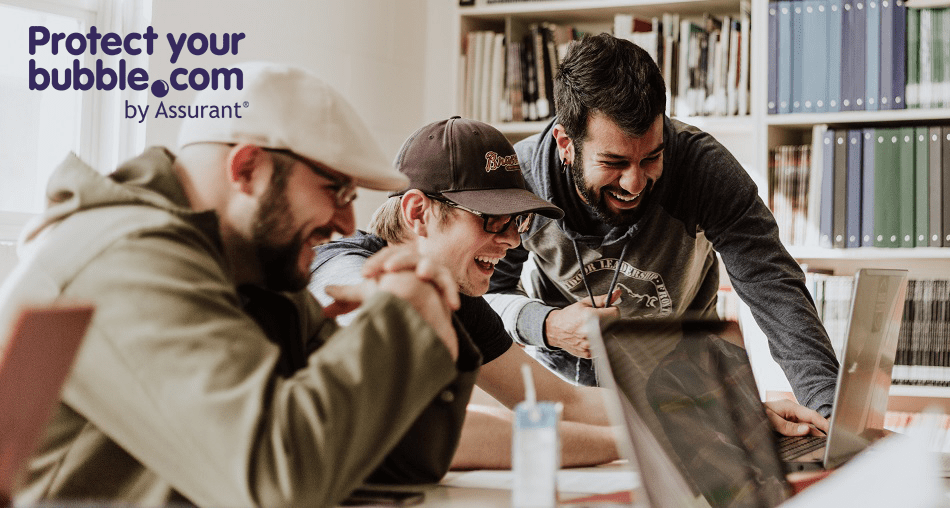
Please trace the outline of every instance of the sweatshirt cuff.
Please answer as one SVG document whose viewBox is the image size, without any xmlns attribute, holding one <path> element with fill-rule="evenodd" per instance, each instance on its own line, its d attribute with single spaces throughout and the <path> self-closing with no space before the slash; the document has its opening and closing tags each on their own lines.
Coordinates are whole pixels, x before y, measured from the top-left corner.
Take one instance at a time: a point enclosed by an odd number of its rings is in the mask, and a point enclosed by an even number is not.
<svg viewBox="0 0 950 508">
<path fill-rule="evenodd" d="M 550 350 L 559 350 L 560 348 L 553 347 L 548 344 L 546 340 L 544 323 L 549 313 L 557 308 L 545 305 L 543 303 L 532 301 L 523 306 L 518 316 L 516 328 L 519 341 L 526 345 L 533 346 Z"/>
</svg>

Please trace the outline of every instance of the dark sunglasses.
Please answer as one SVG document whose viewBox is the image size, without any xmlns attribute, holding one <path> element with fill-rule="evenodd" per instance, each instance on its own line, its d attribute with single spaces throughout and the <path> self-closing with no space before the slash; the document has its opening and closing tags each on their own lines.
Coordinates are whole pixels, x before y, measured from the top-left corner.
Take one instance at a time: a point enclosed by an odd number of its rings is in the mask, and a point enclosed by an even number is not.
<svg viewBox="0 0 950 508">
<path fill-rule="evenodd" d="M 529 227 L 534 214 L 529 212 L 515 215 L 492 215 L 470 209 L 452 201 L 442 196 L 430 194 L 424 194 L 429 198 L 455 208 L 463 210 L 483 219 L 483 227 L 484 231 L 494 234 L 501 234 L 506 232 L 512 223 L 516 224 L 517 230 L 520 234 L 527 231 Z"/>
</svg>

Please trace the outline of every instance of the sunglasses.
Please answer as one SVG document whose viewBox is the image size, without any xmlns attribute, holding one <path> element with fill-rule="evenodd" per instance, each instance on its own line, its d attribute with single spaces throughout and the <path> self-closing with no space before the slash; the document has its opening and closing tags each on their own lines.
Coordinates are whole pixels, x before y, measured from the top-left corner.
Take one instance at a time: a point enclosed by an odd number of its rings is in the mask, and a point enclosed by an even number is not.
<svg viewBox="0 0 950 508">
<path fill-rule="evenodd" d="M 345 179 L 325 169 L 319 165 L 301 157 L 289 150 L 281 149 L 264 149 L 275 157 L 289 159 L 294 162 L 299 162 L 303 164 L 318 175 L 328 180 L 332 183 L 328 188 L 334 193 L 335 206 L 338 208 L 344 208 L 355 200 L 357 196 L 357 187 L 355 182 L 351 179 Z"/>
<path fill-rule="evenodd" d="M 492 215 L 470 209 L 439 195 L 425 194 L 429 198 L 447 205 L 451 207 L 463 210 L 483 219 L 483 228 L 485 232 L 496 234 L 501 234 L 506 232 L 512 223 L 516 224 L 517 231 L 520 233 L 526 232 L 530 226 L 534 213 L 523 213 L 515 215 L 508 214 L 504 215 Z"/>
</svg>

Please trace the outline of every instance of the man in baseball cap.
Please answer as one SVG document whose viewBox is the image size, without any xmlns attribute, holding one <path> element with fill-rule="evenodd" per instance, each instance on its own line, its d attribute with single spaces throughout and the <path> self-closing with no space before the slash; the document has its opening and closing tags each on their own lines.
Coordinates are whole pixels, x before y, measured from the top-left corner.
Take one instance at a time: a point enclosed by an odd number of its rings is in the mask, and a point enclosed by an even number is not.
<svg viewBox="0 0 950 508">
<path fill-rule="evenodd" d="M 380 207 L 371 220 L 370 233 L 363 232 L 322 246 L 314 263 L 310 288 L 323 303 L 347 310 L 348 291 L 334 285 L 359 283 L 362 266 L 380 249 L 411 245 L 421 254 L 435 259 L 450 271 L 461 292 L 461 306 L 454 314 L 481 351 L 484 364 L 478 375 L 478 385 L 509 408 L 525 399 L 520 366 L 526 363 L 531 366 L 540 399 L 560 401 L 564 404 L 562 434 L 564 466 L 590 465 L 612 461 L 618 457 L 598 388 L 572 386 L 533 360 L 512 342 L 501 321 L 483 298 L 496 263 L 520 243 L 520 235 L 535 213 L 556 219 L 564 216 L 562 210 L 527 190 L 513 147 L 499 131 L 485 123 L 455 117 L 421 127 L 405 142 L 396 159 L 395 166 L 410 182 Z M 511 412 L 494 408 L 472 407 L 467 413 L 461 433 L 446 437 L 460 441 L 452 465 L 459 468 L 508 468 L 511 463 Z M 362 319 L 367 310 L 338 317 L 341 322 Z M 421 436 L 415 453 L 425 454 L 425 442 Z"/>
<path fill-rule="evenodd" d="M 457 424 L 452 414 L 462 412 L 478 365 L 478 355 L 464 331 L 453 328 L 450 313 L 459 306 L 456 285 L 442 265 L 390 250 L 367 264 L 368 282 L 350 290 L 365 304 L 367 318 L 340 330 L 305 290 L 314 246 L 354 229 L 352 203 L 357 185 L 397 191 L 407 179 L 389 166 L 361 121 L 342 97 L 311 73 L 293 66 L 256 63 L 235 67 L 243 73 L 243 89 L 206 90 L 196 95 L 195 106 L 248 102 L 242 117 L 187 119 L 182 126 L 178 153 L 152 147 L 105 176 L 70 154 L 52 176 L 48 186 L 49 209 L 24 233 L 20 264 L 0 288 L 0 329 L 6 329 L 16 309 L 25 303 L 48 303 L 63 299 L 93 302 L 97 311 L 53 419 L 15 494 L 24 503 L 44 499 L 116 500 L 150 506 L 182 501 L 201 506 L 335 506 L 376 469 L 392 482 L 434 475 L 401 457 L 401 440 L 412 426 L 447 427 Z M 382 271 L 386 259 L 400 260 L 401 271 Z"/>
</svg>

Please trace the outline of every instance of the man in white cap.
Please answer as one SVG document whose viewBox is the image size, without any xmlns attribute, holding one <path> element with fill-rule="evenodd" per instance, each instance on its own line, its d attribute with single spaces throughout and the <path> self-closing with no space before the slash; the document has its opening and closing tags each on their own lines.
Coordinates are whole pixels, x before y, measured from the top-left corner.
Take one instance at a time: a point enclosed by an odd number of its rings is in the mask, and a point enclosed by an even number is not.
<svg viewBox="0 0 950 508">
<path fill-rule="evenodd" d="M 49 208 L 23 235 L 20 264 L 0 289 L 0 329 L 6 329 L 16 309 L 27 302 L 88 301 L 96 304 L 96 314 L 52 420 L 14 495 L 25 502 L 47 499 L 114 499 L 150 506 L 179 501 L 204 506 L 334 506 L 373 472 L 396 480 L 439 475 L 447 466 L 480 359 L 466 332 L 452 325 L 451 313 L 459 304 L 456 286 L 443 267 L 409 252 L 388 250 L 368 263 L 357 297 L 366 309 L 361 318 L 340 331 L 305 289 L 314 246 L 354 229 L 352 205 L 356 186 L 394 190 L 404 187 L 407 179 L 392 169 L 349 104 L 316 77 L 298 68 L 261 63 L 241 65 L 244 88 L 199 92 L 195 104 L 249 103 L 241 118 L 187 119 L 180 133 L 178 155 L 153 147 L 105 177 L 71 154 L 56 170 L 48 185 Z M 446 429 L 447 439 L 433 438 L 427 459 L 445 464 L 420 463 L 419 455 L 401 458 L 399 442 L 412 427 Z"/>
</svg>

